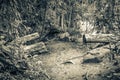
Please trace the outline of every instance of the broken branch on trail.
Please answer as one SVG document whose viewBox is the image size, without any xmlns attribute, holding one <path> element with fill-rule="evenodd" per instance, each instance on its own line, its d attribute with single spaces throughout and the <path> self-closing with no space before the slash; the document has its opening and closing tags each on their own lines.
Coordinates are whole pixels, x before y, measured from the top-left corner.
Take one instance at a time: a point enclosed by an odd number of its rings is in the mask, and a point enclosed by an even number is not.
<svg viewBox="0 0 120 80">
<path fill-rule="evenodd" d="M 93 63 L 96 63 L 101 61 L 101 57 L 102 58 L 108 54 L 110 53 L 109 45 L 107 45 L 102 47 L 101 47 L 91 50 L 87 52 L 81 56 L 79 56 L 69 59 L 62 63 L 66 63 L 70 62 L 68 63 L 78 64 L 82 63 L 87 62 L 87 59 L 89 61 L 89 60 L 93 62 L 94 60 L 98 61 Z M 90 63 L 92 62 L 89 62 L 89 64 Z"/>
</svg>

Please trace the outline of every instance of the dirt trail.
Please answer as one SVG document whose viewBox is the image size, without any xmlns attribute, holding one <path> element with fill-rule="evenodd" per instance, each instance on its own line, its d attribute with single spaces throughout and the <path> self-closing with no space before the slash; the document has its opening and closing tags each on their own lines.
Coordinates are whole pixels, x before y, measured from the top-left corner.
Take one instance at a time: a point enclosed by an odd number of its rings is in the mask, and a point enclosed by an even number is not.
<svg viewBox="0 0 120 80">
<path fill-rule="evenodd" d="M 47 72 L 49 76 L 50 74 L 50 78 L 51 76 L 53 80 L 102 80 L 101 76 L 100 74 L 105 72 L 109 70 L 110 68 L 108 67 L 112 64 L 105 62 L 107 63 L 103 62 L 99 63 L 94 64 L 96 63 L 85 64 L 81 64 L 79 59 L 76 60 L 75 64 L 70 63 L 62 64 L 62 63 L 68 59 L 70 59 L 74 57 L 79 56 L 84 54 L 85 50 L 78 48 L 80 47 L 74 44 L 75 43 L 63 42 L 49 42 L 51 43 L 47 43 L 49 44 L 47 45 L 50 51 L 50 54 L 42 55 L 38 56 L 43 58 L 41 60 L 43 68 L 46 70 L 46 74 Z"/>
</svg>

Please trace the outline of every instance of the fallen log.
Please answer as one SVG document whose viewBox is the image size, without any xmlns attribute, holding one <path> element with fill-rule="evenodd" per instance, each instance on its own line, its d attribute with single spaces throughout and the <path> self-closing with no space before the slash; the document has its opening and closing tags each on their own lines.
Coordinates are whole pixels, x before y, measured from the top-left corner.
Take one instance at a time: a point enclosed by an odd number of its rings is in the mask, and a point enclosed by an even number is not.
<svg viewBox="0 0 120 80">
<path fill-rule="evenodd" d="M 69 36 L 70 41 L 81 43 L 85 44 L 88 43 L 112 43 L 110 42 L 115 43 L 120 40 L 120 37 L 118 36 L 116 36 L 112 34 L 86 34 L 84 35 L 80 38 L 74 38 L 70 36 L 70 38 Z"/>
<path fill-rule="evenodd" d="M 42 53 L 43 52 L 47 52 L 47 49 L 44 43 L 42 42 L 38 42 L 40 43 L 31 44 L 33 45 L 24 46 L 23 48 L 24 52 L 28 53 L 37 52 Z"/>
<path fill-rule="evenodd" d="M 27 63 L 26 62 L 22 62 L 24 61 L 23 58 L 29 57 L 25 55 L 28 55 L 29 53 L 33 53 L 35 54 L 37 52 L 41 53 L 46 52 L 47 52 L 47 49 L 44 43 L 42 42 L 34 43 L 30 45 L 25 45 L 26 42 L 32 40 L 33 40 L 39 37 L 39 34 L 38 33 L 34 33 L 29 35 L 28 35 L 18 38 L 7 44 L 1 44 L 0 47 L 0 52 L 1 50 L 0 55 L 0 63 L 1 63 L 6 66 L 6 70 L 8 70 L 7 68 L 11 67 L 10 68 L 10 72 L 14 72 L 12 73 L 16 72 L 14 71 L 19 72 L 25 70 L 28 68 L 27 65 Z M 28 53 L 28 54 L 24 54 L 24 53 Z M 11 68 L 12 66 L 12 70 Z"/>
<path fill-rule="evenodd" d="M 120 41 L 120 38 L 112 34 L 86 34 L 84 35 L 83 36 L 83 43 L 104 43 L 117 42 L 119 39 Z"/>
<path fill-rule="evenodd" d="M 32 53 L 37 52 L 42 53 L 47 52 L 47 49 L 44 43 L 42 42 L 34 43 L 30 45 L 25 45 L 26 42 L 32 40 L 33 40 L 39 37 L 39 34 L 38 33 L 34 33 L 32 34 L 31 34 L 18 38 L 14 40 L 8 44 L 6 45 L 2 45 L 1 50 L 2 48 L 2 51 L 8 54 L 14 53 L 18 54 L 16 53 L 21 53 L 19 54 L 24 53 Z"/>
<path fill-rule="evenodd" d="M 32 33 L 34 34 L 25 35 L 27 36 L 20 37 L 16 39 L 9 43 L 12 44 L 23 44 L 27 42 L 28 41 L 35 39 L 39 37 L 39 34 L 37 33 Z"/>
</svg>

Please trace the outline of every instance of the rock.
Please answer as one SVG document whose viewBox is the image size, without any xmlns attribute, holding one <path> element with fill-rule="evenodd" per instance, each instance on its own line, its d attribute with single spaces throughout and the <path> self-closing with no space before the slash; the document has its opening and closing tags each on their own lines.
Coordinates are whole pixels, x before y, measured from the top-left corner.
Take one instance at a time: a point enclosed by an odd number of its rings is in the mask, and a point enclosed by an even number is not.
<svg viewBox="0 0 120 80">
<path fill-rule="evenodd" d="M 67 32 L 63 33 L 58 34 L 58 38 L 61 40 L 68 41 L 70 40 L 70 34 Z"/>
<path fill-rule="evenodd" d="M 87 59 L 83 59 L 83 60 L 82 64 L 91 63 L 99 63 L 103 61 L 99 59 L 95 57 L 96 58 Z"/>
</svg>

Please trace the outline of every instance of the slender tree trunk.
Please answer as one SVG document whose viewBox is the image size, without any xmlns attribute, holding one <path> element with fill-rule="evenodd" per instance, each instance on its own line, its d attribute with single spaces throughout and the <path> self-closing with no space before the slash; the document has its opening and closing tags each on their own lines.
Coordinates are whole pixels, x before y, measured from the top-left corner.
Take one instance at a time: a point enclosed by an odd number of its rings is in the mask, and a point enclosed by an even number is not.
<svg viewBox="0 0 120 80">
<path fill-rule="evenodd" d="M 72 19 L 72 8 L 73 10 L 70 0 L 69 2 L 70 12 L 69 11 L 69 16 L 68 20 L 69 18 L 68 22 L 69 20 L 68 24 L 69 29 L 71 27 Z"/>
<path fill-rule="evenodd" d="M 58 25 L 59 27 L 61 24 L 60 17 L 59 15 L 57 19 Z"/>
<path fill-rule="evenodd" d="M 64 14 L 61 14 L 61 25 L 63 32 L 64 30 Z"/>
<path fill-rule="evenodd" d="M 69 22 L 68 27 L 71 27 L 71 23 L 72 13 L 72 7 L 71 10 L 69 14 Z"/>
</svg>

